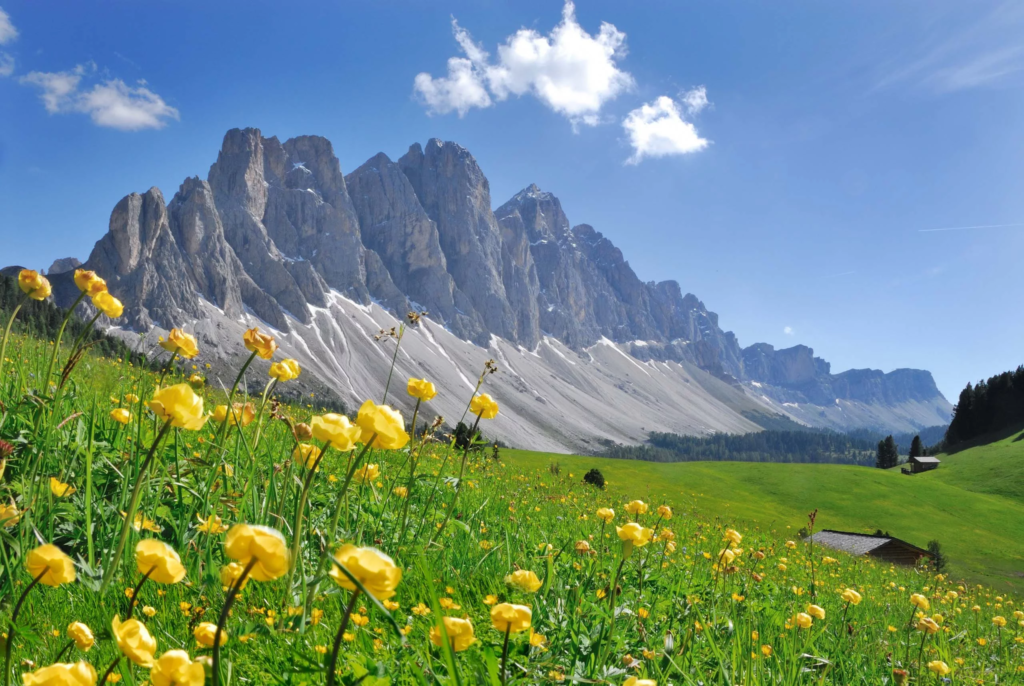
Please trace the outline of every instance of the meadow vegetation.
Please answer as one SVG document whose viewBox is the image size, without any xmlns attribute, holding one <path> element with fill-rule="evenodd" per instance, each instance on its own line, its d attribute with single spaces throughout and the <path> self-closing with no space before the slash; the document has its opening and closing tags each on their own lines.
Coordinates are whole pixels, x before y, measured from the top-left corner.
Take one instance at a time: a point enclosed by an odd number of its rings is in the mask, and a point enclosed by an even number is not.
<svg viewBox="0 0 1024 686">
<path fill-rule="evenodd" d="M 254 328 L 235 344 L 250 351 L 246 366 L 266 371 L 266 387 L 213 394 L 206 386 L 195 340 L 177 329 L 168 336 L 157 372 L 122 359 L 80 354 L 80 343 L 4 334 L 0 352 L 0 445 L 4 466 L 0 504 L 4 684 L 79 686 L 111 682 L 160 685 L 247 684 L 695 684 L 1006 683 L 1024 678 L 1024 605 L 1015 597 L 923 567 L 901 568 L 814 548 L 797 536 L 798 527 L 841 527 L 843 519 L 820 509 L 824 494 L 806 486 L 793 494 L 761 473 L 760 489 L 737 490 L 729 507 L 693 494 L 707 492 L 694 470 L 670 483 L 666 472 L 700 465 L 658 465 L 560 456 L 557 469 L 542 456 L 457 449 L 436 420 L 425 431 L 409 433 L 429 412 L 435 390 L 427 379 L 395 379 L 353 417 L 277 402 L 274 391 L 303 373 L 293 360 L 279 359 L 274 338 Z M 462 419 L 476 429 L 501 420 L 500 400 L 483 393 L 491 363 L 481 373 Z M 101 314 L 116 319 L 122 308 L 95 274 L 81 273 L 75 281 Z M 27 271 L 19 281 L 26 300 L 50 295 L 44 278 Z M 398 392 L 418 399 L 412 419 L 385 403 Z M 583 482 L 584 470 L 599 465 L 609 481 L 603 490 Z M 766 508 L 785 497 L 788 528 Z M 856 468 L 808 465 L 750 465 L 825 470 Z M 988 535 L 999 536 L 998 520 L 987 522 Z"/>
</svg>

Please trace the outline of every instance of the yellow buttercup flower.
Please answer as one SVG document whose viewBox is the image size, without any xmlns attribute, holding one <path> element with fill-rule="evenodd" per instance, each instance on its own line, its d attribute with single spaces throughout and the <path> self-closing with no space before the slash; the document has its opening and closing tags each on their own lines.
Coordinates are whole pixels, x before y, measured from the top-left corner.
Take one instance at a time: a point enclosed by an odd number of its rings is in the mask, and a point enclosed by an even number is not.
<svg viewBox="0 0 1024 686">
<path fill-rule="evenodd" d="M 408 488 L 404 486 L 396 486 L 394 490 L 395 495 L 400 498 L 406 498 L 408 495 Z"/>
<path fill-rule="evenodd" d="M 360 427 L 352 423 L 347 416 L 333 413 L 329 413 L 321 416 L 315 416 L 311 419 L 310 424 L 313 438 L 322 441 L 329 441 L 338 451 L 348 451 L 353 448 L 361 433 Z"/>
<path fill-rule="evenodd" d="M 842 592 L 841 597 L 844 601 L 853 605 L 858 605 L 862 600 L 861 594 L 856 591 L 852 589 L 847 589 Z"/>
<path fill-rule="evenodd" d="M 640 679 L 634 676 L 627 678 L 623 683 L 623 686 L 657 686 L 657 681 L 649 679 Z"/>
<path fill-rule="evenodd" d="M 408 443 L 409 437 L 404 428 L 404 420 L 400 412 L 386 405 L 376 405 L 372 400 L 368 400 L 363 403 L 358 412 L 356 423 L 361 428 L 360 442 L 367 443 L 375 436 L 371 447 L 395 450 L 403 447 Z"/>
<path fill-rule="evenodd" d="M 407 385 L 407 391 L 409 395 L 425 402 L 434 398 L 437 394 L 434 384 L 425 379 L 420 379 L 410 378 Z"/>
<path fill-rule="evenodd" d="M 673 512 L 670 506 L 664 505 L 658 507 L 657 513 L 661 519 L 669 520 L 672 518 Z"/>
<path fill-rule="evenodd" d="M 624 541 L 630 542 L 637 547 L 641 547 L 649 543 L 653 533 L 651 529 L 644 527 L 637 523 L 632 522 L 620 527 L 616 526 L 616 532 L 619 538 Z"/>
<path fill-rule="evenodd" d="M 532 621 L 532 610 L 526 606 L 507 603 L 501 603 L 492 607 L 490 614 L 492 624 L 497 631 L 502 632 L 517 633 L 530 628 Z"/>
<path fill-rule="evenodd" d="M 76 489 L 70 485 L 62 482 L 58 479 L 51 476 L 49 484 L 51 493 L 56 497 L 66 497 L 71 495 L 76 492 Z"/>
<path fill-rule="evenodd" d="M 114 319 L 120 317 L 123 313 L 124 307 L 122 302 L 105 290 L 91 297 L 92 304 L 109 318 Z"/>
<path fill-rule="evenodd" d="M 925 617 L 920 620 L 916 626 L 917 630 L 921 631 L 927 634 L 932 634 L 937 633 L 940 629 L 939 624 L 929 617 Z"/>
<path fill-rule="evenodd" d="M 94 636 L 92 631 L 85 623 L 79 622 L 73 622 L 67 628 L 67 636 L 74 641 L 79 650 L 86 651 L 90 650 L 95 642 Z"/>
<path fill-rule="evenodd" d="M 458 652 L 468 649 L 476 640 L 473 626 L 470 620 L 453 617 L 444 617 L 442 621 L 444 630 L 453 651 Z M 443 646 L 441 632 L 436 625 L 430 629 L 429 638 L 434 645 L 439 647 Z"/>
<path fill-rule="evenodd" d="M 1002 616 L 996 616 L 992 618 L 993 625 L 1000 628 L 1005 627 L 1008 621 Z"/>
<path fill-rule="evenodd" d="M 34 300 L 43 300 L 50 296 L 52 290 L 49 282 L 44 276 L 33 270 L 24 269 L 19 274 L 18 281 L 20 289 L 30 298 Z"/>
<path fill-rule="evenodd" d="M 202 663 L 198 660 L 192 661 L 185 650 L 171 650 L 166 652 L 155 661 L 149 674 L 150 680 L 154 686 L 203 686 L 206 680 L 205 671 Z"/>
<path fill-rule="evenodd" d="M 250 352 L 254 352 L 260 357 L 267 360 L 271 359 L 278 347 L 272 335 L 260 333 L 257 327 L 255 327 L 246 331 L 243 335 L 243 341 L 245 346 Z"/>
<path fill-rule="evenodd" d="M 533 571 L 521 569 L 515 571 L 504 578 L 505 583 L 513 586 L 525 592 L 534 593 L 540 589 L 542 585 L 541 581 Z"/>
<path fill-rule="evenodd" d="M 813 623 L 813 619 L 810 614 L 804 613 L 797 613 L 794 618 L 794 624 L 802 629 L 807 629 L 811 627 Z"/>
<path fill-rule="evenodd" d="M 402 571 L 389 556 L 374 548 L 362 547 L 346 544 L 333 553 L 335 563 L 330 572 L 331 578 L 341 587 L 351 591 L 357 590 L 355 585 L 338 567 L 343 566 L 352 576 L 360 582 L 369 593 L 379 600 L 388 599 L 395 595 L 396 589 L 402 578 Z"/>
<path fill-rule="evenodd" d="M 140 574 L 149 574 L 149 578 L 158 583 L 165 584 L 175 584 L 179 582 L 185 577 L 186 571 L 181 562 L 179 555 L 167 544 L 155 539 L 146 539 L 138 542 L 135 552 L 138 570 Z"/>
<path fill-rule="evenodd" d="M 235 562 L 232 562 L 221 568 L 220 575 L 222 586 L 228 588 L 233 587 L 243 573 L 244 569 L 241 565 Z M 247 577 L 242 583 L 238 590 L 243 589 L 248 581 Z"/>
<path fill-rule="evenodd" d="M 184 358 L 191 359 L 195 357 L 199 354 L 198 344 L 196 339 L 193 335 L 186 333 L 178 328 L 172 328 L 169 332 L 166 339 L 160 341 L 159 345 L 169 352 L 175 353 Z"/>
<path fill-rule="evenodd" d="M 20 520 L 21 515 L 16 505 L 12 501 L 11 504 L 7 505 L 0 503 L 0 526 L 7 528 L 15 526 Z"/>
<path fill-rule="evenodd" d="M 83 661 L 75 663 L 58 663 L 30 672 L 22 673 L 23 686 L 95 686 L 97 679 L 97 673 L 91 665 Z"/>
<path fill-rule="evenodd" d="M 112 631 L 119 649 L 129 660 L 143 667 L 149 667 L 153 665 L 157 645 L 156 641 L 142 622 L 134 618 L 121 622 L 117 614 L 112 621 Z"/>
<path fill-rule="evenodd" d="M 269 376 L 281 382 L 286 382 L 298 378 L 301 372 L 301 368 L 296 360 L 289 358 L 272 364 L 269 368 Z"/>
<path fill-rule="evenodd" d="M 499 407 L 496 401 L 487 393 L 475 395 L 470 404 L 470 413 L 484 419 L 493 419 L 499 412 Z"/>
<path fill-rule="evenodd" d="M 615 516 L 615 511 L 611 508 L 599 508 L 596 512 L 596 516 L 603 520 L 606 524 L 611 522 Z"/>
<path fill-rule="evenodd" d="M 197 518 L 200 523 L 197 527 L 197 530 L 210 534 L 218 534 L 227 530 L 227 526 L 223 524 L 222 518 L 214 514 L 205 520 L 197 514 Z"/>
<path fill-rule="evenodd" d="M 286 574 L 290 566 L 290 554 L 283 535 L 275 529 L 259 525 L 237 524 L 228 531 L 224 545 L 226 555 L 244 567 L 253 560 L 257 560 L 250 574 L 251 578 L 261 582 L 274 580 Z"/>
<path fill-rule="evenodd" d="M 944 677 L 950 673 L 951 669 L 946 663 L 940 660 L 927 662 L 928 669 L 940 677 Z"/>
<path fill-rule="evenodd" d="M 232 410 L 229 415 L 228 409 L 226 405 L 217 405 L 214 409 L 213 416 L 214 422 L 221 423 L 228 419 L 230 425 L 234 426 L 239 424 L 243 427 L 247 426 L 255 419 L 256 411 L 252 402 L 240 403 L 232 404 Z"/>
<path fill-rule="evenodd" d="M 806 609 L 806 612 L 815 618 L 820 620 L 824 620 L 826 615 L 825 611 L 822 607 L 813 604 L 809 604 Z"/>
<path fill-rule="evenodd" d="M 630 514 L 636 516 L 648 513 L 649 505 L 640 500 L 633 500 L 625 506 L 625 510 Z"/>
<path fill-rule="evenodd" d="M 202 397 L 198 396 L 188 384 L 182 383 L 158 390 L 147 404 L 157 417 L 163 420 L 170 420 L 172 426 L 189 430 L 200 430 L 205 424 L 208 418 L 204 413 L 204 402 Z"/>
<path fill-rule="evenodd" d="M 162 531 L 162 527 L 158 525 L 155 521 L 146 517 L 141 513 L 136 513 L 134 517 L 131 525 L 134 530 L 138 532 L 144 530 L 150 531 L 158 533 Z M 121 516 L 125 519 L 127 516 L 127 512 L 121 511 Z"/>
<path fill-rule="evenodd" d="M 198 644 L 205 647 L 213 647 L 217 628 L 216 624 L 209 622 L 202 622 L 193 630 L 193 635 Z M 222 629 L 220 637 L 220 646 L 226 644 L 228 640 L 227 632 Z"/>
<path fill-rule="evenodd" d="M 29 574 L 33 579 L 40 577 L 39 583 L 49 586 L 55 587 L 75 581 L 76 575 L 73 561 L 54 544 L 45 544 L 33 549 L 26 557 L 26 568 Z"/>
<path fill-rule="evenodd" d="M 737 546 L 741 543 L 743 537 L 739 532 L 733 529 L 727 529 L 724 536 L 724 540 L 729 541 L 732 545 Z"/>
<path fill-rule="evenodd" d="M 131 414 L 129 410 L 125 408 L 117 408 L 112 410 L 109 415 L 112 420 L 122 424 L 128 424 L 131 420 Z"/>
<path fill-rule="evenodd" d="M 81 269 L 77 269 L 74 274 L 74 282 L 80 291 L 90 296 L 94 296 L 107 290 L 107 283 L 93 271 Z"/>
<path fill-rule="evenodd" d="M 303 465 L 308 469 L 312 469 L 315 464 L 319 471 L 319 467 L 317 460 L 320 454 L 319 448 L 313 444 L 303 443 L 299 443 L 293 451 L 292 456 L 295 463 L 299 465 Z"/>
<path fill-rule="evenodd" d="M 379 476 L 380 472 L 379 465 L 370 463 L 365 465 L 354 472 L 354 478 L 357 482 L 365 484 L 374 481 Z"/>
<path fill-rule="evenodd" d="M 928 611 L 930 607 L 930 602 L 925 596 L 920 594 L 915 593 L 911 595 L 910 600 L 911 604 L 917 607 L 923 611 Z"/>
</svg>

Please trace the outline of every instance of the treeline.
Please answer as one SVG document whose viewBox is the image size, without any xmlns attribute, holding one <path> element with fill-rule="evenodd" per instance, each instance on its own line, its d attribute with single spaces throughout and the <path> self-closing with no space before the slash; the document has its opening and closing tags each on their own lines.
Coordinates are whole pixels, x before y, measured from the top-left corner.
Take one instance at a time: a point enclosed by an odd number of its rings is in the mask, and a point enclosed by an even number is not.
<svg viewBox="0 0 1024 686">
<path fill-rule="evenodd" d="M 66 312 L 49 300 L 44 301 L 26 300 L 12 326 L 12 331 L 51 341 L 55 339 Z M 94 329 L 87 336 L 86 343 L 93 343 L 91 349 L 98 354 L 109 357 L 128 359 L 138 364 L 145 360 L 145 356 L 133 351 L 122 341 Z M 18 285 L 17 278 L 0 274 L 0 327 L 6 325 L 12 311 L 23 299 L 23 294 Z M 68 323 L 63 340 L 69 342 L 75 340 L 82 332 L 87 324 L 74 316 Z"/>
<path fill-rule="evenodd" d="M 959 397 L 945 439 L 946 446 L 953 446 L 957 444 L 988 433 L 1016 427 L 1024 424 L 1024 364 L 1013 371 L 1000 374 L 979 382 L 973 387 L 969 382 Z"/>
<path fill-rule="evenodd" d="M 740 435 L 722 434 L 700 437 L 651 432 L 647 444 L 636 446 L 612 445 L 604 454 L 609 457 L 659 462 L 726 461 L 873 465 L 876 457 L 876 442 L 833 432 L 783 431 L 766 431 Z"/>
<path fill-rule="evenodd" d="M 907 456 L 915 437 L 919 437 L 920 443 L 930 455 L 930 447 L 940 445 L 944 439 L 948 425 L 937 425 L 920 429 L 920 431 L 891 434 L 898 449 L 898 454 Z M 884 434 L 872 429 L 861 428 L 848 430 L 846 433 L 855 438 L 876 442 L 884 440 L 890 434 Z"/>
</svg>

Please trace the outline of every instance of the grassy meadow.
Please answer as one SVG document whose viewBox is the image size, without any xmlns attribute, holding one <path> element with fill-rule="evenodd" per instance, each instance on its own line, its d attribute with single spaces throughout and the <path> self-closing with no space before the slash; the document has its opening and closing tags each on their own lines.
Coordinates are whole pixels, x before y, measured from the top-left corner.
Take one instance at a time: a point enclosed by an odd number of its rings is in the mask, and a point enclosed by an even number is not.
<svg viewBox="0 0 1024 686">
<path fill-rule="evenodd" d="M 928 569 L 894 567 L 811 547 L 795 535 L 817 508 L 816 528 L 865 527 L 864 512 L 878 511 L 877 525 L 919 542 L 938 536 L 964 571 L 1001 582 L 1021 553 L 1021 504 L 938 481 L 852 468 L 810 465 L 652 464 L 502 451 L 460 449 L 437 429 L 409 437 L 406 418 L 369 400 L 354 419 L 275 402 L 273 390 L 302 372 L 275 353 L 272 339 L 256 331 L 234 344 L 251 351 L 248 365 L 268 379 L 266 388 L 214 393 L 204 385 L 203 368 L 186 359 L 195 344 L 183 335 L 168 340 L 160 372 L 86 354 L 76 363 L 72 345 L 11 335 L 0 361 L 0 449 L 5 462 L 0 491 L 0 592 L 4 685 L 85 686 L 103 682 L 155 686 L 221 684 L 611 684 L 615 685 L 1017 683 L 1024 679 L 1024 604 L 1018 596 Z M 501 422 L 500 398 L 466 395 L 469 422 Z M 428 384 L 396 379 L 386 393 L 420 396 L 419 420 L 431 420 Z M 582 482 L 583 471 L 599 466 L 611 483 L 602 491 Z M 486 394 L 488 370 L 483 369 L 477 391 Z M 957 522 L 975 532 L 956 534 Z"/>
</svg>

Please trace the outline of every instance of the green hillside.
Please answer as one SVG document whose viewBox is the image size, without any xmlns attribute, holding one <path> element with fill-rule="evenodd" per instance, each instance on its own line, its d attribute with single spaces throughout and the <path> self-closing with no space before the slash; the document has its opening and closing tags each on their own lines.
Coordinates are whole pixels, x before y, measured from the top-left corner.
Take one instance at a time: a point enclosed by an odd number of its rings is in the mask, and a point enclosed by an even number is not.
<svg viewBox="0 0 1024 686">
<path fill-rule="evenodd" d="M 1007 437 L 985 444 L 974 446 L 949 455 L 938 455 L 942 462 L 940 469 L 915 477 L 927 481 L 938 482 L 974 492 L 1000 495 L 1024 504 L 1024 432 L 1016 431 Z"/>
<path fill-rule="evenodd" d="M 909 477 L 893 471 L 838 465 L 705 462 L 665 464 L 506 450 L 501 454 L 523 466 L 542 467 L 554 461 L 577 477 L 594 466 L 601 470 L 608 482 L 608 488 L 617 493 L 646 493 L 653 501 L 667 500 L 679 507 L 721 517 L 724 521 L 744 520 L 795 532 L 806 523 L 807 512 L 818 508 L 818 527 L 867 532 L 881 529 L 924 548 L 931 539 L 939 540 L 950 559 L 952 572 L 973 580 L 982 580 L 1006 588 L 1024 587 L 1024 501 L 1020 497 L 1019 469 L 1015 485 L 1009 483 L 1005 465 L 1024 454 L 1024 441 L 1006 440 L 985 448 L 978 448 L 948 458 L 935 474 Z M 985 467 L 978 469 L 970 461 L 980 453 Z"/>
</svg>

